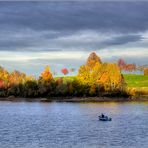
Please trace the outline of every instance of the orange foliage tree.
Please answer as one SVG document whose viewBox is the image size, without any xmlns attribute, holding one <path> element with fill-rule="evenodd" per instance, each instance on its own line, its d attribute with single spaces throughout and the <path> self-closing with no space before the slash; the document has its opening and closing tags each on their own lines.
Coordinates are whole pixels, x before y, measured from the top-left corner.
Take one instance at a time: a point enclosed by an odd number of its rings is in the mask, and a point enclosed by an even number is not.
<svg viewBox="0 0 148 148">
<path fill-rule="evenodd" d="M 103 63 L 100 68 L 100 70 L 99 68 L 97 74 L 98 72 L 98 74 L 96 82 L 104 86 L 105 90 L 107 91 L 122 90 L 123 90 L 123 89 L 125 86 L 125 82 L 123 77 L 117 64 L 115 63 Z"/>
<path fill-rule="evenodd" d="M 92 52 L 89 56 L 86 63 L 86 66 L 90 68 L 90 69 L 94 68 L 94 67 L 96 64 L 97 63 L 101 65 L 102 63 L 102 62 L 99 56 L 96 56 L 98 55 L 94 52 Z"/>
<path fill-rule="evenodd" d="M 49 81 L 53 80 L 53 77 L 51 72 L 50 71 L 50 67 L 48 66 L 47 65 L 42 73 L 41 72 L 40 79 L 45 81 Z"/>
<path fill-rule="evenodd" d="M 118 65 L 121 71 L 122 70 L 130 72 L 135 71 L 137 69 L 136 64 L 126 64 L 126 63 L 123 59 L 119 59 L 118 61 Z"/>
<path fill-rule="evenodd" d="M 9 84 L 9 72 L 2 67 L 0 65 L 0 78 L 2 82 L 3 80 L 3 88 L 7 88 Z"/>
<path fill-rule="evenodd" d="M 52 86 L 51 85 L 54 80 L 52 74 L 50 70 L 50 67 L 48 66 L 46 66 L 44 70 L 41 74 L 38 81 L 39 90 L 39 94 L 42 95 L 44 95 L 50 92 L 51 92 L 52 88 L 51 89 Z"/>
<path fill-rule="evenodd" d="M 123 90 L 125 83 L 122 75 L 120 71 L 120 69 L 118 65 L 114 63 L 102 63 L 99 57 L 93 52 L 94 53 L 91 53 L 87 60 L 86 64 L 81 66 L 79 69 L 79 72 L 77 77 L 78 81 L 84 85 L 86 85 L 90 86 L 90 89 L 91 93 L 94 93 L 99 85 L 101 87 L 103 86 L 106 91 L 121 90 Z"/>
<path fill-rule="evenodd" d="M 13 70 L 13 72 L 9 74 L 9 86 L 23 84 L 27 79 L 27 78 L 26 74 L 20 72 L 15 70 L 14 72 Z"/>
<path fill-rule="evenodd" d="M 0 89 L 3 88 L 4 88 L 4 81 L 2 80 L 0 80 Z"/>
</svg>

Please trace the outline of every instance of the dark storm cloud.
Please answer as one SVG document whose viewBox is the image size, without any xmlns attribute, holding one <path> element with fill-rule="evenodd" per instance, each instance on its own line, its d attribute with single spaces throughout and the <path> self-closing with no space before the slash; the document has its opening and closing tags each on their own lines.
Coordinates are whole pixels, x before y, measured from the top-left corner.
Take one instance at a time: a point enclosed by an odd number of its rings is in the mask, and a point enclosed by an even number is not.
<svg viewBox="0 0 148 148">
<path fill-rule="evenodd" d="M 80 2 L 75 2 L 0 2 L 0 50 L 28 50 L 40 51 L 47 50 L 51 51 L 58 50 L 71 50 L 71 48 L 75 48 L 80 51 L 82 48 L 86 50 L 92 50 L 98 47 L 103 48 L 108 46 L 125 44 L 131 42 L 141 41 L 141 36 L 135 33 L 144 32 L 148 29 L 148 2 Z M 118 36 L 102 41 L 93 40 L 85 42 L 85 39 L 75 40 L 64 40 L 60 41 L 59 38 L 65 37 L 69 37 L 75 33 L 84 30 L 92 30 L 97 33 L 102 33 L 119 34 L 123 34 Z"/>
<path fill-rule="evenodd" d="M 102 45 L 103 43 L 105 47 L 106 44 L 106 46 L 111 45 L 117 45 L 126 44 L 130 42 L 133 42 L 140 41 L 144 38 L 140 35 L 125 35 L 116 37 L 113 38 L 103 42 Z"/>
<path fill-rule="evenodd" d="M 0 24 L 1 28 L 9 28 L 15 29 L 26 28 L 30 28 L 34 30 L 73 30 L 71 31 L 82 29 L 93 29 L 103 31 L 107 29 L 108 30 L 120 32 L 134 32 L 147 30 L 148 26 L 148 16 L 147 18 L 148 10 L 148 3 L 146 2 L 106 2 L 105 3 L 101 2 L 57 2 L 17 2 L 0 2 Z"/>
</svg>

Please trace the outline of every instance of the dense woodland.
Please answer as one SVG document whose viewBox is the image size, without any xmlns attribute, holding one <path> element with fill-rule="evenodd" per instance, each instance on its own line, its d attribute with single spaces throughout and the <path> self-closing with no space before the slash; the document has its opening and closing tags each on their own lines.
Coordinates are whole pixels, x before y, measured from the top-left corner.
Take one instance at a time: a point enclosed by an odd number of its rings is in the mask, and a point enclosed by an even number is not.
<svg viewBox="0 0 148 148">
<path fill-rule="evenodd" d="M 116 96 L 129 96 L 129 95 L 126 90 L 126 83 L 122 74 L 121 75 L 121 70 L 125 69 L 125 70 L 129 69 L 131 70 L 135 69 L 135 65 L 131 64 L 132 65 L 127 65 L 124 61 L 120 59 L 117 63 L 103 63 L 100 58 L 100 57 L 96 55 L 96 53 L 92 52 L 94 53 L 91 53 L 87 60 L 85 64 L 79 67 L 78 74 L 73 80 L 65 81 L 64 81 L 62 77 L 56 78 L 54 78 L 52 74 L 49 66 L 46 66 L 44 71 L 40 74 L 39 78 L 37 79 L 31 76 L 27 76 L 27 75 L 18 71 L 11 72 L 11 73 L 2 67 L 0 67 L 0 97 L 6 97 L 10 96 L 21 97 L 33 97 L 31 98 L 40 97 L 71 97 L 76 96 L 80 97 L 95 96 L 108 96 L 112 97 Z M 68 69 L 64 69 L 61 71 L 65 74 L 68 73 Z M 145 75 L 147 72 L 147 70 L 145 70 Z M 73 70 L 75 69 L 70 69 Z"/>
</svg>

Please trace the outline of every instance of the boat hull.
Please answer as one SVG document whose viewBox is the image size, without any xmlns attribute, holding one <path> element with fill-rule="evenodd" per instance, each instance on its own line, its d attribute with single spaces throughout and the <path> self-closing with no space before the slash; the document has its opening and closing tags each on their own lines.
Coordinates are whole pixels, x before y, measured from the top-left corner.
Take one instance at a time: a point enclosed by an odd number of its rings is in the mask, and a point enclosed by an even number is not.
<svg viewBox="0 0 148 148">
<path fill-rule="evenodd" d="M 99 120 L 102 121 L 112 121 L 112 118 L 104 117 L 105 118 L 99 117 Z"/>
</svg>

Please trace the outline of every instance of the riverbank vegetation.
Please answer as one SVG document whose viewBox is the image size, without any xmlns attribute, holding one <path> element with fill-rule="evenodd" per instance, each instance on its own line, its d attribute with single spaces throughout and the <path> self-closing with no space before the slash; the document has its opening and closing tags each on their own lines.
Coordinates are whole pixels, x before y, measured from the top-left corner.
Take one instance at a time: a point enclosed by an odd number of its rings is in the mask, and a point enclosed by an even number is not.
<svg viewBox="0 0 148 148">
<path fill-rule="evenodd" d="M 136 97 L 147 97 L 148 99 L 148 75 L 144 75 L 130 74 L 124 74 L 124 78 L 127 84 L 127 91 L 131 96 Z"/>
<path fill-rule="evenodd" d="M 148 76 L 132 75 L 123 75 L 121 72 L 121 66 L 123 65 L 123 61 L 120 61 L 120 67 L 118 63 L 103 63 L 100 58 L 93 51 L 90 55 L 84 65 L 80 66 L 77 76 L 69 77 L 53 77 L 49 66 L 46 66 L 44 71 L 40 75 L 37 79 L 31 76 L 28 76 L 24 73 L 18 72 L 20 71 L 9 72 L 1 66 L 0 69 L 0 97 L 8 97 L 10 96 L 28 98 L 44 97 L 48 98 L 57 97 L 112 97 L 123 97 L 128 98 L 134 96 L 144 95 L 148 95 L 148 87 L 147 83 L 148 79 Z M 63 74 L 68 73 L 67 69 L 62 69 Z M 131 68 L 133 66 L 127 66 Z"/>
</svg>

